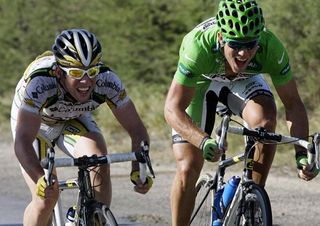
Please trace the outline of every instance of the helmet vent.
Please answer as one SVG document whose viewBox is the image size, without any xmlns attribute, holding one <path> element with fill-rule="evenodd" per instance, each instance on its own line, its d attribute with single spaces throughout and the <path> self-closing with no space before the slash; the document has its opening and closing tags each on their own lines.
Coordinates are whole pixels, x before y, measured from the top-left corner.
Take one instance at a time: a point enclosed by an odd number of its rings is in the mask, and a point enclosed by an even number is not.
<svg viewBox="0 0 320 226">
<path fill-rule="evenodd" d="M 249 8 L 253 5 L 252 2 L 247 2 L 245 5 L 246 8 Z"/>
<path fill-rule="evenodd" d="M 229 16 L 230 16 L 230 11 L 227 9 L 225 12 L 226 15 Z"/>
<path fill-rule="evenodd" d="M 246 26 L 245 25 L 242 29 L 243 34 L 246 35 L 248 32 L 248 27 Z"/>
<path fill-rule="evenodd" d="M 258 26 L 260 22 L 258 17 L 257 19 L 256 17 L 255 22 L 255 26 Z"/>
<path fill-rule="evenodd" d="M 245 7 L 242 5 L 240 5 L 239 8 L 240 11 L 243 12 L 245 11 Z"/>
<path fill-rule="evenodd" d="M 232 20 L 228 20 L 228 24 L 231 29 L 232 29 L 234 25 Z"/>
<path fill-rule="evenodd" d="M 238 16 L 238 15 L 237 11 L 233 10 L 232 12 L 232 16 L 237 18 Z"/>
<path fill-rule="evenodd" d="M 241 30 L 240 25 L 238 22 L 236 24 L 235 22 L 235 27 L 238 32 Z"/>
<path fill-rule="evenodd" d="M 242 16 L 241 18 L 241 22 L 244 23 L 246 23 L 248 18 L 246 17 L 248 16 Z"/>
<path fill-rule="evenodd" d="M 249 24 L 249 30 L 253 30 L 255 25 L 254 26 L 254 22 L 252 20 Z"/>
</svg>

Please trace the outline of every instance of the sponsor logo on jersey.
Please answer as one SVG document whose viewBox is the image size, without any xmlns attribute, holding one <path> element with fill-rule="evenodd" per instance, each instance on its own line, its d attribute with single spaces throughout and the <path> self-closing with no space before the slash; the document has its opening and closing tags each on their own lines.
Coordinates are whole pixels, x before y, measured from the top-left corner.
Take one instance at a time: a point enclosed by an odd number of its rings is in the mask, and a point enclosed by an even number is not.
<svg viewBox="0 0 320 226">
<path fill-rule="evenodd" d="M 31 94 L 34 99 L 38 99 L 38 93 L 36 92 L 32 92 Z"/>
<path fill-rule="evenodd" d="M 71 125 L 69 125 L 64 129 L 67 131 L 71 133 L 72 134 L 77 134 L 81 132 L 80 129 L 77 128 Z"/>
<path fill-rule="evenodd" d="M 290 72 L 290 64 L 289 63 L 281 70 L 280 74 L 283 75 L 287 74 L 288 72 L 289 70 Z"/>
<path fill-rule="evenodd" d="M 181 63 L 179 63 L 178 68 L 180 72 L 184 75 L 188 77 L 191 77 L 192 75 L 192 73 Z"/>
<path fill-rule="evenodd" d="M 279 63 L 277 64 L 281 64 L 282 63 L 284 58 L 285 53 L 284 50 L 280 58 L 277 62 Z"/>
<path fill-rule="evenodd" d="M 96 81 L 96 85 L 99 87 L 107 87 L 113 89 L 118 92 L 121 90 L 120 86 L 115 82 L 113 82 L 115 81 L 111 82 L 105 80 L 99 79 Z"/>
<path fill-rule="evenodd" d="M 214 18 L 209 18 L 209 19 L 203 22 L 196 26 L 197 29 L 205 30 L 213 25 L 217 24 L 216 23 L 216 19 Z"/>
<path fill-rule="evenodd" d="M 52 112 L 64 112 L 62 113 L 71 112 L 89 112 L 94 110 L 98 107 L 96 105 L 95 107 L 92 103 L 80 104 L 76 104 L 69 102 L 58 103 L 60 105 L 51 107 L 48 109 Z"/>
<path fill-rule="evenodd" d="M 250 61 L 247 67 L 247 69 L 251 70 L 260 71 L 262 69 L 262 65 L 257 62 L 253 60 L 251 61 Z"/>
<path fill-rule="evenodd" d="M 255 73 L 240 73 L 232 78 L 227 78 L 225 74 L 226 73 L 213 73 L 211 74 L 203 74 L 203 75 L 205 78 L 217 81 L 225 81 L 225 82 L 241 80 L 247 79 L 257 74 Z"/>
<path fill-rule="evenodd" d="M 35 89 L 38 94 L 43 94 L 45 92 L 49 90 L 54 89 L 57 87 L 55 83 L 51 83 L 49 84 L 42 84 L 36 87 Z"/>
</svg>

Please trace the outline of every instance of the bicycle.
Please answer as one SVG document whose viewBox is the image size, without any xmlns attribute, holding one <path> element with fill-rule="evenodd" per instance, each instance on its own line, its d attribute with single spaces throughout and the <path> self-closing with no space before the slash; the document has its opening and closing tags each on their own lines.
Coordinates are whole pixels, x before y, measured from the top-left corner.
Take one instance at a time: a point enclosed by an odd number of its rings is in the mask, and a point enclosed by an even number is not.
<svg viewBox="0 0 320 226">
<path fill-rule="evenodd" d="M 95 200 L 93 188 L 90 178 L 90 168 L 105 164 L 110 164 L 118 162 L 133 161 L 138 161 L 140 168 L 140 180 L 144 183 L 146 180 L 147 175 L 146 170 L 148 169 L 154 179 L 155 175 L 151 163 L 149 155 L 149 148 L 147 144 L 143 142 L 141 145 L 141 150 L 137 152 L 110 154 L 102 156 L 92 155 L 94 156 L 84 156 L 77 158 L 72 158 L 68 157 L 64 158 L 55 158 L 55 153 L 53 147 L 49 148 L 46 158 L 41 161 L 42 167 L 46 169 L 46 180 L 48 185 L 52 185 L 52 172 L 54 167 L 78 167 L 78 179 L 70 179 L 58 181 L 60 194 L 53 211 L 52 224 L 54 226 L 60 226 L 65 225 L 64 220 L 65 218 L 62 213 L 62 207 L 61 192 L 66 189 L 78 189 L 79 191 L 76 205 L 74 209 L 74 222 L 68 225 L 81 226 L 117 226 L 118 224 L 113 214 L 109 208 L 102 203 Z"/>
<path fill-rule="evenodd" d="M 219 148 L 224 150 L 226 139 L 228 133 L 237 134 L 245 137 L 245 146 L 244 151 L 240 154 L 233 156 L 227 158 L 225 151 L 220 158 L 216 172 L 212 174 L 201 175 L 196 184 L 196 200 L 195 208 L 191 217 L 190 224 L 199 226 L 206 225 L 222 225 L 227 226 L 236 225 L 255 226 L 259 225 L 272 226 L 272 211 L 270 201 L 266 190 L 254 183 L 252 179 L 253 159 L 256 142 L 280 144 L 293 144 L 301 146 L 308 150 L 308 162 L 319 169 L 319 153 L 320 133 L 316 133 L 310 136 L 313 140 L 310 142 L 299 138 L 268 132 L 264 128 L 248 129 L 232 119 L 232 112 L 226 106 L 218 105 L 216 111 L 217 115 L 221 116 L 222 119 L 219 126 L 216 130 Z M 221 194 L 226 183 L 224 179 L 226 168 L 244 161 L 242 176 L 229 203 L 226 207 L 221 200 Z M 235 122 L 242 126 L 232 126 L 228 124 L 232 121 Z"/>
</svg>

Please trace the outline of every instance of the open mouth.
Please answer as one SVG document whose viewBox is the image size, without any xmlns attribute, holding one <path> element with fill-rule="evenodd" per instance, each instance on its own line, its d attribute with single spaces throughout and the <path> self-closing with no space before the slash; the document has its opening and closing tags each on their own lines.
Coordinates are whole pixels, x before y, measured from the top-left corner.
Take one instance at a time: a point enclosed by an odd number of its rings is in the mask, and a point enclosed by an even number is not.
<svg viewBox="0 0 320 226">
<path fill-rule="evenodd" d="M 235 58 L 235 61 L 238 67 L 241 68 L 245 66 L 247 62 L 247 59 L 245 59 Z"/>
<path fill-rule="evenodd" d="M 80 93 L 85 94 L 90 90 L 90 87 L 80 87 L 78 89 L 77 87 L 77 91 Z"/>
</svg>

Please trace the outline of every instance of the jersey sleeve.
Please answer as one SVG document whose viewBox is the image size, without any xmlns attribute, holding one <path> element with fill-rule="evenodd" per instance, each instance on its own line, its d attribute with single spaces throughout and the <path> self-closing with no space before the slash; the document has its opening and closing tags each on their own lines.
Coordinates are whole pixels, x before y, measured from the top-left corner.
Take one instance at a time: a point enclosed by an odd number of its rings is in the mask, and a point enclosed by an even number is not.
<svg viewBox="0 0 320 226">
<path fill-rule="evenodd" d="M 275 35 L 270 32 L 269 31 L 268 36 L 269 36 L 267 44 L 265 46 L 267 54 L 266 55 L 266 59 L 264 59 L 267 70 L 267 72 L 271 77 L 273 84 L 276 86 L 284 85 L 285 84 L 292 79 L 292 74 L 290 65 L 289 58 L 287 51 L 283 45 L 280 41 Z"/>
<path fill-rule="evenodd" d="M 95 95 L 95 99 L 97 102 L 97 98 L 102 97 L 104 102 L 106 102 L 111 109 L 117 108 L 122 106 L 130 100 L 130 98 L 127 94 L 126 90 L 122 82 L 117 75 L 111 70 L 107 70 L 102 73 L 101 73 L 97 79 L 96 84 Z"/>
<path fill-rule="evenodd" d="M 179 55 L 179 59 L 177 69 L 175 73 L 174 78 L 179 84 L 184 85 L 190 87 L 194 87 L 201 76 L 206 66 L 204 54 L 199 46 L 198 42 L 194 38 L 187 35 L 183 40 L 180 48 Z"/>
<path fill-rule="evenodd" d="M 55 79 L 54 78 L 48 79 L 48 77 L 44 78 L 39 76 L 32 79 L 25 83 L 21 88 L 20 93 L 19 91 L 19 96 L 21 103 L 21 108 L 24 110 L 38 114 L 40 114 L 41 111 L 50 100 L 51 98 L 55 97 L 55 96 L 57 92 L 57 84 Z"/>
</svg>

